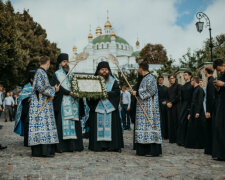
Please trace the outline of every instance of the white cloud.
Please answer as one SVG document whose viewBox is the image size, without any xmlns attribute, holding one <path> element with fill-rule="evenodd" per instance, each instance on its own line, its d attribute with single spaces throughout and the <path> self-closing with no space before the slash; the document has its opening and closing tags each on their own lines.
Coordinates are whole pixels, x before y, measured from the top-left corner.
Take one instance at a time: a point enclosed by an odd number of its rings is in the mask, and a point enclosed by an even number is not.
<svg viewBox="0 0 225 180">
<path fill-rule="evenodd" d="M 24 9 L 28 9 L 33 18 L 46 29 L 49 39 L 57 43 L 59 48 L 64 52 L 71 54 L 73 45 L 78 46 L 78 51 L 82 51 L 87 44 L 88 40 L 89 27 L 90 23 L 92 27 L 92 34 L 95 34 L 95 28 L 99 25 L 103 28 L 104 24 L 106 21 L 106 11 L 108 8 L 110 20 L 116 34 L 126 39 L 133 47 L 138 36 L 142 46 L 147 43 L 162 43 L 167 50 L 168 54 L 177 59 L 181 57 L 186 52 L 188 48 L 194 49 L 201 48 L 205 39 L 209 37 L 208 30 L 207 28 L 200 34 L 196 31 L 195 24 L 195 20 L 184 28 L 179 27 L 175 24 L 176 20 L 179 15 L 175 7 L 175 3 L 180 0 L 95 0 L 16 0 L 13 4 L 16 11 L 21 11 Z M 223 32 L 224 34 L 225 24 L 223 18 L 225 15 L 224 6 L 225 8 L 225 1 L 221 0 L 215 0 L 207 9 L 205 12 L 211 19 L 213 37 Z"/>
</svg>

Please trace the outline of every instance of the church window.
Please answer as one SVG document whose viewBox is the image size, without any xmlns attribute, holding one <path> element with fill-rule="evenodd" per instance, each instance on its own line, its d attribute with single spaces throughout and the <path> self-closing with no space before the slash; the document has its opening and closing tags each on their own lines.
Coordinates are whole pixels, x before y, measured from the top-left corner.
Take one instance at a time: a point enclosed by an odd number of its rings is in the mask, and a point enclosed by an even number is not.
<svg viewBox="0 0 225 180">
<path fill-rule="evenodd" d="M 102 48 L 103 50 L 104 46 L 102 43 Z"/>
<path fill-rule="evenodd" d="M 98 51 L 99 47 L 97 44 L 97 47 L 96 45 Z"/>
</svg>

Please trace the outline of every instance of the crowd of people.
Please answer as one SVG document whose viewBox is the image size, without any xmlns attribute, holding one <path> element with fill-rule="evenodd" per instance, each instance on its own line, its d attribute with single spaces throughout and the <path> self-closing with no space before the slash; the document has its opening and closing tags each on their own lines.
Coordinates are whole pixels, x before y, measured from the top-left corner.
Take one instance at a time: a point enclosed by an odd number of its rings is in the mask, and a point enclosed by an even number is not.
<svg viewBox="0 0 225 180">
<path fill-rule="evenodd" d="M 225 102 L 225 86 L 224 82 L 225 74 L 225 63 L 222 59 L 218 59 L 213 62 L 213 67 L 205 67 L 205 75 L 207 79 L 207 84 L 206 88 L 202 87 L 202 80 L 197 76 L 192 77 L 192 73 L 188 71 L 184 71 L 184 76 L 185 84 L 183 85 L 178 84 L 174 75 L 168 75 L 169 83 L 170 83 L 168 87 L 163 85 L 165 79 L 161 76 L 158 77 L 158 84 L 159 98 L 161 121 L 162 137 L 165 139 L 169 139 L 169 143 L 176 143 L 180 146 L 184 146 L 185 148 L 204 149 L 205 154 L 211 155 L 214 160 L 225 160 Z M 216 70 L 220 75 L 217 81 L 213 76 L 214 70 Z"/>
<path fill-rule="evenodd" d="M 4 89 L 3 85 L 0 85 L 0 119 L 4 111 L 4 116 L 5 122 L 9 121 L 13 121 L 15 120 L 15 116 L 17 111 L 18 99 L 18 93 L 14 93 L 11 91 L 6 92 L 5 87 Z M 7 147 L 0 144 L 0 150 L 3 149 L 7 148 Z M 0 129 L 2 129 L 2 127 L 4 126 L 0 125 Z"/>
<path fill-rule="evenodd" d="M 31 70 L 27 81 L 17 99 L 16 93 L 12 98 L 12 92 L 7 92 L 4 99 L 4 88 L 0 85 L 0 113 L 5 109 L 5 122 L 9 116 L 10 121 L 15 120 L 15 127 L 14 132 L 24 137 L 24 146 L 31 146 L 32 156 L 39 157 L 52 157 L 57 153 L 80 151 L 84 150 L 82 131 L 82 120 L 86 115 L 85 129 L 88 130 L 89 146 L 89 150 L 94 151 L 109 151 L 120 152 L 124 148 L 123 135 L 123 130 L 131 130 L 131 120 L 134 124 L 134 130 L 133 149 L 135 149 L 137 155 L 150 157 L 155 156 L 160 156 L 162 153 L 162 139 L 168 139 L 170 143 L 176 143 L 187 148 L 205 149 L 205 154 L 212 155 L 213 159 L 220 160 L 225 160 L 225 67 L 225 62 L 220 59 L 214 61 L 213 68 L 208 66 L 205 70 L 205 76 L 208 78 L 207 87 L 203 88 L 201 84 L 201 79 L 197 76 L 192 77 L 192 73 L 188 71 L 184 72 L 184 79 L 186 83 L 183 86 L 177 83 L 176 76 L 172 74 L 168 76 L 169 82 L 169 86 L 164 86 L 164 77 L 160 75 L 157 79 L 148 72 L 149 66 L 147 62 L 143 60 L 139 65 L 139 74 L 137 82 L 131 89 L 126 86 L 119 87 L 117 80 L 113 76 L 110 68 L 108 62 L 103 61 L 98 64 L 95 74 L 104 77 L 107 91 L 107 98 L 75 99 L 71 86 L 70 76 L 66 76 L 69 72 L 69 58 L 67 53 L 61 53 L 57 60 L 57 67 L 52 79 L 49 81 L 47 74 L 50 64 L 50 59 L 46 56 L 41 58 L 39 62 L 41 66 L 36 70 Z M 214 69 L 221 74 L 218 80 L 214 79 L 213 75 Z M 7 147 L 0 145 L 1 150 Z M 84 109 L 88 106 L 88 112 Z"/>
</svg>

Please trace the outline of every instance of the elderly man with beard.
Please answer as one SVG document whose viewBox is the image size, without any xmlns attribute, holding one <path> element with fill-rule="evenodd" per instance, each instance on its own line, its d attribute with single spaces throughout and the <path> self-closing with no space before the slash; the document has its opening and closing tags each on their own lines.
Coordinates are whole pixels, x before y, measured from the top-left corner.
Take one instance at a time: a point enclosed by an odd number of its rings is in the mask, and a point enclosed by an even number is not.
<svg viewBox="0 0 225 180">
<path fill-rule="evenodd" d="M 99 63 L 95 74 L 104 77 L 108 94 L 108 98 L 105 98 L 96 100 L 92 99 L 87 102 L 90 109 L 89 116 L 90 129 L 89 134 L 89 149 L 93 151 L 110 151 L 121 152 L 121 148 L 123 148 L 123 140 L 121 122 L 119 114 L 120 92 L 119 86 L 117 82 L 112 75 L 108 62 L 103 61 Z"/>
<path fill-rule="evenodd" d="M 82 130 L 80 120 L 83 116 L 84 108 L 83 101 L 78 99 L 75 100 L 72 93 L 70 79 L 69 81 L 70 76 L 69 75 L 59 88 L 59 92 L 56 93 L 55 97 L 53 102 L 57 128 L 59 141 L 59 144 L 56 145 L 56 152 L 60 153 L 65 152 L 82 151 L 83 149 Z M 69 70 L 68 54 L 62 53 L 58 56 L 57 63 L 58 70 L 54 73 L 53 78 L 51 84 L 54 85 L 59 84 L 66 76 Z"/>
</svg>

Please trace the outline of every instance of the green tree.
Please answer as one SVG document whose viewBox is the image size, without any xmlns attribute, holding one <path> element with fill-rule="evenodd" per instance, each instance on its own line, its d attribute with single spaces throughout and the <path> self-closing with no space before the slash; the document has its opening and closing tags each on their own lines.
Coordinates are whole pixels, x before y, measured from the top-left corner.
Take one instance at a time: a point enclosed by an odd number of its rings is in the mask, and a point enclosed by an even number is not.
<svg viewBox="0 0 225 180">
<path fill-rule="evenodd" d="M 203 64 L 206 61 L 204 57 L 205 55 L 204 56 L 205 51 L 201 50 L 194 51 L 193 54 L 189 48 L 188 51 L 185 55 L 184 54 L 180 60 L 180 64 L 181 63 L 180 67 L 189 69 L 193 74 L 194 75 L 199 75 L 199 66 Z"/>
<path fill-rule="evenodd" d="M 204 43 L 203 48 L 198 50 L 195 50 L 193 53 L 189 48 L 186 54 L 182 56 L 182 57 L 180 60 L 181 65 L 180 66 L 184 68 L 188 68 L 193 74 L 194 75 L 200 75 L 199 68 L 204 62 L 208 62 L 211 61 L 210 49 L 209 44 L 210 42 L 208 38 Z M 225 59 L 225 34 L 221 34 L 212 39 L 213 45 L 213 58 L 214 60 L 218 58 L 220 58 Z"/>
<path fill-rule="evenodd" d="M 214 38 L 212 39 L 213 47 L 213 60 L 218 59 L 216 58 L 220 58 L 225 59 L 225 34 L 221 34 L 219 35 L 218 35 Z M 209 45 L 210 43 L 209 39 L 204 42 L 203 52 L 204 50 L 204 61 L 211 61 L 210 53 L 210 49 Z"/>
<path fill-rule="evenodd" d="M 175 61 L 174 59 L 170 58 L 169 60 L 165 61 L 162 62 L 162 67 L 156 71 L 158 75 L 161 75 L 163 73 L 173 74 L 174 73 L 178 70 L 178 66 L 174 66 L 173 64 Z"/>
<path fill-rule="evenodd" d="M 3 83 L 6 87 L 10 86 L 11 83 L 15 83 L 14 74 L 15 76 L 14 69 L 14 61 L 16 56 L 17 56 L 19 49 L 18 50 L 18 45 L 16 40 L 17 36 L 16 29 L 16 24 L 13 7 L 12 6 L 10 2 L 11 1 L 7 1 L 5 5 L 1 0 L 0 1 L 0 51 L 0 73 L 1 71 L 0 82 Z"/>
<path fill-rule="evenodd" d="M 38 61 L 40 57 L 46 55 L 50 57 L 51 61 L 51 66 L 49 71 L 49 75 L 51 75 L 55 69 L 55 65 L 57 57 L 60 52 L 60 50 L 55 43 L 51 43 L 47 38 L 46 32 L 41 26 L 41 25 L 34 21 L 30 15 L 28 10 L 24 10 L 23 13 L 15 12 L 9 0 L 5 4 L 0 0 L 0 64 L 0 69 L 1 73 L 0 80 L 3 85 L 8 89 L 13 89 L 17 85 L 23 85 L 26 80 L 28 69 L 35 69 L 39 66 Z"/>
<path fill-rule="evenodd" d="M 148 44 L 141 50 L 140 55 L 140 59 L 144 59 L 145 60 L 150 64 L 159 64 L 163 62 L 166 62 L 168 60 L 167 53 L 164 47 L 162 46 L 164 45 L 158 44 L 149 44 L 151 43 Z"/>
<path fill-rule="evenodd" d="M 124 74 L 126 77 L 131 86 L 136 84 L 137 82 L 138 75 L 138 71 L 136 70 L 127 70 L 129 71 L 125 71 Z M 128 85 L 127 84 L 121 73 L 122 72 L 117 71 L 119 72 L 116 74 L 114 74 L 115 78 L 118 80 L 119 84 L 120 87 L 124 85 Z"/>
</svg>

